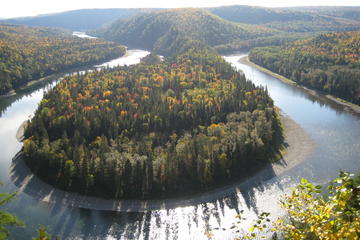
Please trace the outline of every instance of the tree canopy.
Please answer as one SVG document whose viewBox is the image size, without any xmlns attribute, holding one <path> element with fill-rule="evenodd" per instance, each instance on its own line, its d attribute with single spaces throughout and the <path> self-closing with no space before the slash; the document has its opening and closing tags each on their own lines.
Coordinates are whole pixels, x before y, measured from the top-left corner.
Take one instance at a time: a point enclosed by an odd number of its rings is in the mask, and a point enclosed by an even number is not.
<svg viewBox="0 0 360 240">
<path fill-rule="evenodd" d="M 28 82 L 56 72 L 70 68 L 78 67 L 103 61 L 121 56 L 125 53 L 125 48 L 117 44 L 95 39 L 83 39 L 73 36 L 66 32 L 55 29 L 30 27 L 11 25 L 0 25 L 0 94 L 4 94 L 10 90 L 18 88 Z"/>
<path fill-rule="evenodd" d="M 23 222 L 14 215 L 4 210 L 0 210 L 0 240 L 4 240 L 9 238 L 10 232 L 8 229 L 10 227 L 23 227 L 25 226 Z M 17 193 L 15 192 L 10 194 L 8 193 L 0 193 L 0 207 L 2 207 L 11 201 L 16 197 Z M 2 185 L 1 181 L 0 183 L 0 187 Z"/>
<path fill-rule="evenodd" d="M 26 139 L 24 143 L 24 151 L 27 157 L 28 165 L 44 179 L 63 189 L 111 198 L 142 198 L 178 192 L 186 190 L 204 189 L 246 174 L 252 167 L 265 164 L 277 150 L 276 141 L 281 134 L 279 120 L 271 100 L 265 88 L 255 86 L 220 57 L 207 50 L 191 49 L 184 53 L 155 64 L 142 63 L 138 65 L 98 71 L 66 78 L 44 96 L 36 113 L 26 130 Z"/>
<path fill-rule="evenodd" d="M 314 38 L 299 41 L 279 47 L 272 47 L 256 48 L 251 51 L 249 57 L 251 61 L 265 67 L 298 83 L 339 97 L 356 104 L 360 105 L 360 31 L 353 32 L 344 32 L 338 33 L 322 34 Z"/>
<path fill-rule="evenodd" d="M 172 9 L 140 14 L 132 18 L 118 21 L 105 28 L 99 30 L 93 33 L 108 40 L 115 41 L 133 47 L 138 47 L 148 49 L 160 54 L 167 55 L 177 54 L 184 51 L 185 48 L 195 43 L 206 46 L 214 46 L 227 44 L 241 40 L 246 40 L 269 36 L 273 35 L 279 31 L 262 26 L 252 26 L 245 24 L 230 22 L 223 19 L 204 10 L 198 9 Z"/>
</svg>

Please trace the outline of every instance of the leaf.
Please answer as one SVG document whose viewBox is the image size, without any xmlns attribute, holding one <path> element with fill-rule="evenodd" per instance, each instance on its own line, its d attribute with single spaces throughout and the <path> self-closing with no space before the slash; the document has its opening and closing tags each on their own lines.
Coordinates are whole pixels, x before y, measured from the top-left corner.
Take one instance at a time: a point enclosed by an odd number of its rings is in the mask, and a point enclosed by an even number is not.
<svg viewBox="0 0 360 240">
<path fill-rule="evenodd" d="M 301 180 L 301 184 L 305 184 L 304 185 L 308 183 L 307 179 L 303 178 Z"/>
</svg>

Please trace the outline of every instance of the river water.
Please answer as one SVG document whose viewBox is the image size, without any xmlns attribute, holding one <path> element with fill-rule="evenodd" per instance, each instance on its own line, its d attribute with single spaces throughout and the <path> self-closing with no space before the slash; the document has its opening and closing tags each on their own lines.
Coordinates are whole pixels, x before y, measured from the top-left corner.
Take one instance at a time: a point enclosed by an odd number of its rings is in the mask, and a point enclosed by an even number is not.
<svg viewBox="0 0 360 240">
<path fill-rule="evenodd" d="M 236 55 L 224 57 L 257 85 L 267 86 L 268 90 L 276 105 L 287 115 L 299 124 L 316 144 L 316 148 L 307 158 L 304 162 L 278 176 L 274 176 L 265 181 L 260 181 L 256 176 L 239 185 L 238 189 L 228 196 L 216 200 L 190 206 L 166 210 L 151 211 L 143 213 L 136 213 L 101 211 L 91 210 L 65 206 L 61 204 L 52 204 L 40 202 L 24 192 L 19 193 L 18 198 L 5 208 L 9 211 L 14 213 L 26 223 L 27 228 L 13 228 L 12 233 L 12 239 L 29 239 L 36 234 L 36 230 L 41 226 L 46 226 L 50 232 L 64 239 L 196 239 L 207 239 L 207 234 L 212 233 L 214 239 L 230 239 L 234 237 L 231 230 L 223 231 L 215 229 L 220 228 L 229 229 L 236 220 L 235 216 L 242 210 L 249 220 L 244 222 L 243 226 L 249 226 L 252 219 L 261 211 L 271 212 L 274 217 L 279 213 L 278 198 L 291 187 L 295 186 L 303 176 L 316 183 L 322 184 L 337 176 L 339 170 L 359 171 L 360 163 L 360 117 L 348 111 L 340 106 L 320 97 L 313 97 L 301 89 L 287 85 L 276 79 L 251 67 L 237 62 L 244 55 Z M 10 192 L 19 189 L 9 180 L 9 170 L 13 158 L 21 148 L 22 144 L 17 142 L 15 135 L 19 125 L 33 113 L 47 88 L 52 87 L 48 85 L 7 99 L 0 99 L 0 180 L 6 184 L 0 190 Z M 149 52 L 138 50 L 130 50 L 127 56 L 102 64 L 112 66 L 119 64 L 133 64 L 138 63 L 141 57 L 146 56 Z"/>
</svg>

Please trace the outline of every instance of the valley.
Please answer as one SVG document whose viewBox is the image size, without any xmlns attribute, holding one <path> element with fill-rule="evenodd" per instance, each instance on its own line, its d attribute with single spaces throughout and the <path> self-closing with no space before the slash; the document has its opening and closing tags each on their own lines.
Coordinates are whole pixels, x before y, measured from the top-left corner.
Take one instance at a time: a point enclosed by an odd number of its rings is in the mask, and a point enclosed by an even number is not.
<svg viewBox="0 0 360 240">
<path fill-rule="evenodd" d="M 247 217 L 243 221 L 245 229 L 263 212 L 269 212 L 272 221 L 285 214 L 278 204 L 279 198 L 306 178 L 315 184 L 325 185 L 341 171 L 359 172 L 360 115 L 339 101 L 348 101 L 355 105 L 359 104 L 358 48 L 360 23 L 357 17 L 357 8 L 269 8 L 242 6 L 213 8 L 82 10 L 68 13 L 86 19 L 85 12 L 97 17 L 85 27 L 74 25 L 66 30 L 52 28 L 23 26 L 6 23 L 0 24 L 0 70 L 2 95 L 11 92 L 0 99 L 0 143 L 5 149 L 0 155 L 0 181 L 5 183 L 4 192 L 19 191 L 18 198 L 8 203 L 6 209 L 26 222 L 27 228 L 11 230 L 12 239 L 32 238 L 41 224 L 53 234 L 65 239 L 210 239 L 234 239 L 238 234 L 230 230 L 239 215 Z M 30 18 L 23 21 L 52 19 L 70 15 L 60 14 Z M 23 143 L 18 142 L 15 135 L 24 121 L 23 130 Z M 327 94 L 342 98 L 335 100 Z M 45 76 L 47 80 L 37 81 Z"/>
</svg>

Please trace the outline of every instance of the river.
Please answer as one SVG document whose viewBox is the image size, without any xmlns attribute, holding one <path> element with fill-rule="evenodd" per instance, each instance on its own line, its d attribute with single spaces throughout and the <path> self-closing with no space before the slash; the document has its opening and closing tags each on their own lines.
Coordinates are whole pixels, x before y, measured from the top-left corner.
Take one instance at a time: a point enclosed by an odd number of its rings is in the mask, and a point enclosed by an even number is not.
<svg viewBox="0 0 360 240">
<path fill-rule="evenodd" d="M 316 183 L 323 184 L 336 177 L 340 169 L 354 172 L 359 170 L 360 164 L 360 117 L 348 111 L 340 106 L 320 97 L 315 97 L 296 87 L 287 85 L 271 76 L 261 72 L 254 68 L 238 62 L 243 55 L 225 56 L 226 60 L 242 71 L 257 85 L 267 86 L 268 90 L 276 105 L 287 115 L 300 125 L 316 144 L 315 150 L 309 155 L 305 161 L 285 172 L 266 180 L 256 176 L 238 185 L 237 191 L 214 201 L 166 210 L 149 211 L 144 213 L 118 212 L 91 210 L 67 206 L 60 203 L 54 204 L 40 202 L 26 193 L 20 192 L 16 200 L 9 204 L 6 209 L 15 214 L 26 223 L 27 228 L 17 228 L 12 230 L 12 239 L 29 239 L 36 234 L 36 230 L 42 225 L 47 227 L 50 232 L 64 239 L 196 239 L 207 239 L 206 234 L 211 232 L 215 239 L 233 239 L 232 230 L 224 231 L 214 229 L 219 227 L 229 229 L 236 220 L 236 216 L 240 210 L 244 210 L 244 214 L 249 220 L 242 224 L 249 227 L 251 221 L 259 211 L 271 212 L 274 217 L 279 213 L 278 198 L 291 187 L 295 186 L 303 176 Z M 15 137 L 18 126 L 33 113 L 49 85 L 31 92 L 5 99 L 0 99 L 0 180 L 6 184 L 0 191 L 15 191 L 19 189 L 9 180 L 9 170 L 13 158 L 23 145 L 17 141 Z M 103 66 L 115 64 L 133 64 L 138 62 L 141 57 L 145 56 L 149 52 L 138 50 L 130 51 L 127 56 L 102 64 Z"/>
</svg>

